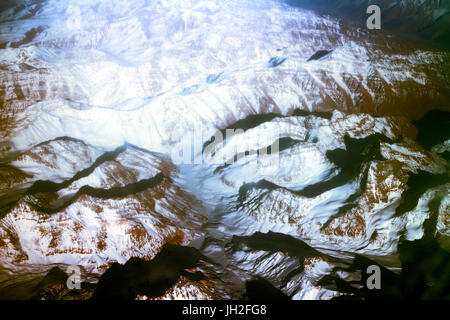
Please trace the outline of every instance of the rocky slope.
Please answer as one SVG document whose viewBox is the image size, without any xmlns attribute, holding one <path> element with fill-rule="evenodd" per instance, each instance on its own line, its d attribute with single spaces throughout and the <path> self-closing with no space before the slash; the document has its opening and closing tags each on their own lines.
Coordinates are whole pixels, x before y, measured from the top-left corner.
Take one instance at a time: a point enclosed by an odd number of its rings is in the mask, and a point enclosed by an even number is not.
<svg viewBox="0 0 450 320">
<path fill-rule="evenodd" d="M 381 8 L 382 21 L 382 29 L 388 29 L 415 40 L 420 40 L 428 44 L 442 48 L 449 49 L 450 39 L 447 31 L 450 27 L 450 3 L 446 1 L 398 0 L 378 0 L 374 1 L 364 0 L 346 0 L 337 2 L 329 0 L 288 0 L 288 3 L 302 7 L 314 8 L 338 17 L 342 17 L 360 22 L 363 27 L 366 23 L 367 16 L 366 9 L 371 5 L 377 5 Z"/>
</svg>

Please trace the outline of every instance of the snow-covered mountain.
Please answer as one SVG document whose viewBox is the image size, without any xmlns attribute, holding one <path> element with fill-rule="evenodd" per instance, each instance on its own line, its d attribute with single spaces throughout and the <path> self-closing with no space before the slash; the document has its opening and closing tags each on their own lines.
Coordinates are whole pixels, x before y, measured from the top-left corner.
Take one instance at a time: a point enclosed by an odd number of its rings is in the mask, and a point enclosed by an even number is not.
<svg viewBox="0 0 450 320">
<path fill-rule="evenodd" d="M 0 298 L 93 299 L 117 298 L 156 299 L 210 299 L 251 298 L 266 291 L 271 298 L 328 299 L 348 296 L 371 297 L 366 291 L 345 290 L 335 283 L 363 281 L 362 270 L 369 264 L 379 264 L 391 278 L 409 275 L 401 266 L 410 262 L 399 251 L 399 244 L 407 253 L 411 241 L 437 241 L 437 250 L 449 250 L 449 170 L 450 52 L 400 37 L 403 29 L 420 16 L 424 20 L 413 32 L 422 37 L 432 33 L 436 44 L 446 37 L 448 8 L 444 1 L 380 1 L 388 29 L 368 31 L 361 22 L 369 1 L 340 1 L 327 13 L 331 1 L 311 1 L 184 0 L 146 1 L 66 0 L 17 0 L 1 4 L 0 25 Z M 69 292 L 65 284 L 69 264 L 83 268 L 83 290 Z M 167 275 L 170 285 L 155 290 L 144 285 Z M 133 284 L 132 296 L 114 283 Z M 234 134 L 217 139 L 232 129 Z"/>
</svg>

